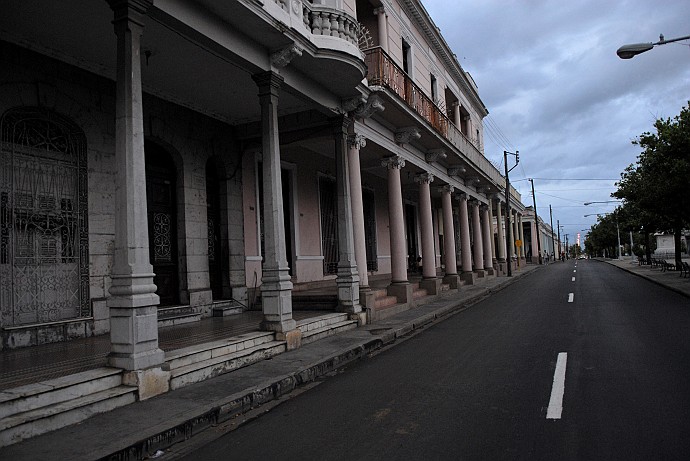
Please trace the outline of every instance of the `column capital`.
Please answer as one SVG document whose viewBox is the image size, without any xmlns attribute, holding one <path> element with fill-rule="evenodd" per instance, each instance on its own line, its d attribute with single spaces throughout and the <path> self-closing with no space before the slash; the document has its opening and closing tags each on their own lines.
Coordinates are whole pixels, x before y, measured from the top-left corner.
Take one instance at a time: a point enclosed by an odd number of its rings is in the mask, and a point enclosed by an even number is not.
<svg viewBox="0 0 690 461">
<path fill-rule="evenodd" d="M 267 71 L 257 74 L 253 74 L 252 78 L 259 88 L 259 96 L 261 96 L 269 94 L 277 97 L 279 89 L 284 81 L 283 77 L 276 73 L 271 71 Z"/>
<path fill-rule="evenodd" d="M 329 121 L 332 129 L 332 133 L 336 136 L 348 136 L 348 130 L 354 120 L 346 115 L 342 115 L 330 119 Z"/>
<path fill-rule="evenodd" d="M 358 134 L 350 134 L 347 138 L 348 147 L 353 148 L 360 149 L 366 146 L 366 138 L 364 135 Z"/>
<path fill-rule="evenodd" d="M 446 184 L 438 187 L 439 191 L 443 193 L 453 194 L 454 190 L 455 190 L 454 186 L 453 186 L 449 184 Z"/>
<path fill-rule="evenodd" d="M 489 210 L 489 206 L 486 204 L 482 203 L 481 205 L 480 203 L 480 211 L 484 212 Z"/>
<path fill-rule="evenodd" d="M 396 156 L 391 156 L 381 160 L 381 166 L 387 167 L 387 169 L 402 169 L 405 165 L 405 161 L 402 157 Z"/>
<path fill-rule="evenodd" d="M 424 183 L 425 184 L 429 184 L 434 181 L 434 176 L 430 173 L 423 173 L 415 175 L 414 180 L 416 182 L 420 184 Z"/>
<path fill-rule="evenodd" d="M 386 14 L 386 9 L 384 5 L 381 5 L 381 6 L 374 9 L 373 12 L 376 15 Z"/>
<path fill-rule="evenodd" d="M 453 198 L 457 200 L 466 200 L 468 199 L 468 195 L 464 192 L 461 191 L 453 194 Z"/>
</svg>

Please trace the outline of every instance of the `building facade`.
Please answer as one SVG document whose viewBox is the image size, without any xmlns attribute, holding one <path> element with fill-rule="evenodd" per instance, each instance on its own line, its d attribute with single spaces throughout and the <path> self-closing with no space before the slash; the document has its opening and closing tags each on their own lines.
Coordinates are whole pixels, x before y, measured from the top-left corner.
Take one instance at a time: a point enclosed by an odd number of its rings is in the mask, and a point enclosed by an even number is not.
<svg viewBox="0 0 690 461">
<path fill-rule="evenodd" d="M 272 331 L 296 348 L 300 341 L 292 314 L 294 293 L 328 286 L 337 293 L 337 308 L 363 323 L 385 317 L 386 309 L 378 301 L 381 290 L 399 306 L 414 307 L 416 289 L 435 295 L 505 271 L 525 255 L 524 212 L 519 193 L 511 188 L 510 224 L 506 227 L 504 178 L 484 155 L 482 118 L 489 114 L 470 75 L 464 71 L 421 3 L 416 0 L 280 0 L 216 2 L 209 0 L 82 0 L 63 2 L 39 0 L 6 4 L 0 21 L 0 145 L 0 325 L 3 349 L 110 333 L 110 365 L 127 370 L 155 369 L 164 362 L 157 344 L 159 320 L 168 312 L 202 318 L 227 307 L 263 310 L 262 329 Z"/>
</svg>

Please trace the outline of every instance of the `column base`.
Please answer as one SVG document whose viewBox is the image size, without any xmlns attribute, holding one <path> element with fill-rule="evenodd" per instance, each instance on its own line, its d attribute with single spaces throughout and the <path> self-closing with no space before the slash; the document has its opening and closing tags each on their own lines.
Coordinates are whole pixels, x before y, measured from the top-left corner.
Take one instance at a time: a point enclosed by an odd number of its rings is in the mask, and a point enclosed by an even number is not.
<svg viewBox="0 0 690 461">
<path fill-rule="evenodd" d="M 484 278 L 485 276 L 485 270 L 483 269 L 478 269 L 472 272 L 477 275 L 475 276 L 478 278 Z"/>
<path fill-rule="evenodd" d="M 171 373 L 158 367 L 143 370 L 129 371 L 123 374 L 123 384 L 138 387 L 139 400 L 144 400 L 170 391 L 170 381 Z"/>
<path fill-rule="evenodd" d="M 276 340 L 281 341 L 286 341 L 286 348 L 288 351 L 296 349 L 301 347 L 302 341 L 302 331 L 298 329 L 294 329 L 290 331 L 284 331 L 276 333 Z"/>
<path fill-rule="evenodd" d="M 461 280 L 459 275 L 457 274 L 448 274 L 443 277 L 443 283 L 448 284 L 451 290 L 452 289 L 459 289 L 461 285 Z"/>
<path fill-rule="evenodd" d="M 366 308 L 373 308 L 375 300 L 375 293 L 368 287 L 360 287 L 360 304 Z"/>
<path fill-rule="evenodd" d="M 393 283 L 387 287 L 387 292 L 389 296 L 396 296 L 398 303 L 407 303 L 412 301 L 413 297 L 413 289 L 412 285 L 408 282 L 401 282 L 397 283 Z"/>
<path fill-rule="evenodd" d="M 464 273 L 460 275 L 461 280 L 465 282 L 465 284 L 470 285 L 474 285 L 476 282 L 476 273 L 472 272 L 464 272 Z"/>
<path fill-rule="evenodd" d="M 140 370 L 159 366 L 164 363 L 164 353 L 158 346 L 158 339 L 157 306 L 148 306 L 129 308 L 115 307 L 114 304 L 126 304 L 132 302 L 132 299 L 114 297 L 107 300 L 110 307 L 110 327 L 111 351 L 108 357 L 108 365 L 127 370 Z"/>
<path fill-rule="evenodd" d="M 425 289 L 429 295 L 438 295 L 441 291 L 441 286 L 442 280 L 439 278 L 430 278 L 421 280 L 419 284 L 421 288 Z"/>
</svg>

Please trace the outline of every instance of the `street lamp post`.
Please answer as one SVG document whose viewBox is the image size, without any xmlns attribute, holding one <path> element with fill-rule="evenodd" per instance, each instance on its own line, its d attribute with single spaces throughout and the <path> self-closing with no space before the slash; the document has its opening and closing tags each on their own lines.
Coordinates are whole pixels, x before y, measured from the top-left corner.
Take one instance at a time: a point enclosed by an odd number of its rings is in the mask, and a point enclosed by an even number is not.
<svg viewBox="0 0 690 461">
<path fill-rule="evenodd" d="M 617 51 L 617 55 L 622 59 L 630 59 L 637 55 L 650 50 L 655 46 L 690 39 L 690 35 L 672 39 L 666 40 L 662 34 L 660 34 L 658 42 L 652 43 L 645 43 L 627 44 L 620 47 Z"/>
</svg>

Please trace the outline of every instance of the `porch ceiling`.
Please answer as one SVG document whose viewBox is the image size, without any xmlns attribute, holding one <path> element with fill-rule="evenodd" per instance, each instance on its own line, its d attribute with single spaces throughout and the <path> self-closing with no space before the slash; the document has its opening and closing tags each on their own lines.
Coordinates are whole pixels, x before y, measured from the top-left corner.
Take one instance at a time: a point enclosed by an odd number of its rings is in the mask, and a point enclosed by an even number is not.
<svg viewBox="0 0 690 461">
<path fill-rule="evenodd" d="M 251 78 L 252 73 L 260 71 L 260 62 L 251 63 L 238 53 L 213 43 L 207 38 L 192 35 L 169 16 L 154 6 L 146 23 L 142 40 L 142 80 L 144 91 L 232 124 L 237 124 L 260 119 L 260 110 L 257 87 Z M 0 19 L 0 38 L 87 70 L 111 80 L 115 80 L 116 50 L 116 38 L 112 24 L 113 14 L 106 0 L 72 0 L 68 2 L 49 0 L 24 0 L 5 4 Z M 248 42 L 256 56 L 256 50 L 262 50 L 261 55 L 267 64 L 270 50 L 279 49 L 290 41 L 239 1 L 213 2 L 199 2 L 195 7 L 206 8 L 213 14 L 232 19 L 232 23 L 219 21 L 237 34 L 251 33 L 252 40 L 243 36 L 245 50 Z M 279 110 L 282 114 L 298 112 L 317 107 L 312 99 L 289 88 L 281 90 Z"/>
</svg>

